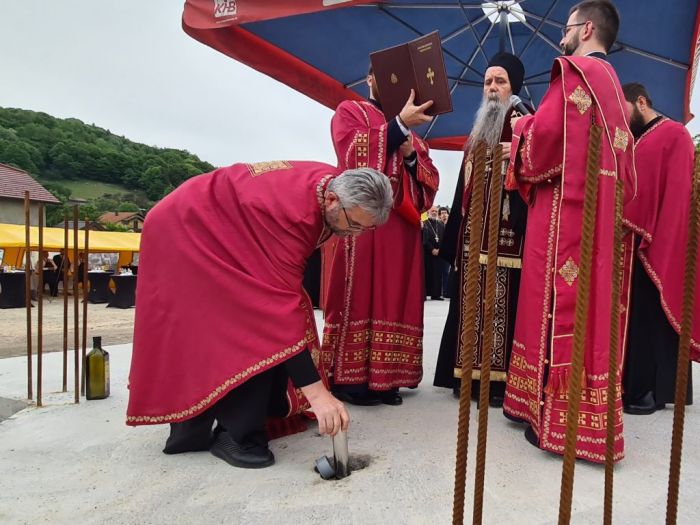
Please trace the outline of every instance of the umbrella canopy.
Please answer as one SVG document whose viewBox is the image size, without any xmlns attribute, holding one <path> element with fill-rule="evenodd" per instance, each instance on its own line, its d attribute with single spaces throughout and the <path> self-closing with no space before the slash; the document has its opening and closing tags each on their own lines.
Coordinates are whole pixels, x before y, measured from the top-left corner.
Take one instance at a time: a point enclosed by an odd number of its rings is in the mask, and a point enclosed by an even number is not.
<svg viewBox="0 0 700 525">
<path fill-rule="evenodd" d="M 517 54 L 525 64 L 526 78 L 520 97 L 536 107 L 547 88 L 552 61 L 560 54 L 558 44 L 571 7 L 576 4 L 576 0 L 532 0 L 485 2 L 450 0 L 412 0 L 373 2 L 359 0 L 186 0 L 182 26 L 190 36 L 239 61 L 282 82 L 333 109 L 343 100 L 364 97 L 367 92 L 365 82 L 370 52 L 399 44 L 436 30 L 440 33 L 454 109 L 452 113 L 442 115 L 417 130 L 434 148 L 459 149 L 472 125 L 473 116 L 481 100 L 483 77 L 489 58 L 501 49 Z M 619 0 L 614 2 L 621 14 L 621 27 L 609 57 L 622 82 L 640 82 L 646 85 L 653 97 L 655 109 L 676 120 L 686 123 L 693 117 L 688 109 L 700 52 L 700 7 L 697 0 L 651 1 Z"/>
</svg>

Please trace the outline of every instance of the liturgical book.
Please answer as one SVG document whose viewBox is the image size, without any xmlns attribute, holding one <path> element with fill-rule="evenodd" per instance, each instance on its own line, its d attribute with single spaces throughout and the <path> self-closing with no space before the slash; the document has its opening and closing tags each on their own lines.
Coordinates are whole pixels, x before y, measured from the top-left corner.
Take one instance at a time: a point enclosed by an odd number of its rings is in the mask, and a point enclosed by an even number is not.
<svg viewBox="0 0 700 525">
<path fill-rule="evenodd" d="M 408 99 L 411 89 L 415 90 L 415 104 L 419 105 L 429 100 L 433 100 L 433 104 L 425 113 L 432 116 L 453 111 L 439 34 L 435 31 L 412 41 L 393 47 L 371 53 L 370 58 L 383 111 L 388 121 L 398 115 Z"/>
</svg>

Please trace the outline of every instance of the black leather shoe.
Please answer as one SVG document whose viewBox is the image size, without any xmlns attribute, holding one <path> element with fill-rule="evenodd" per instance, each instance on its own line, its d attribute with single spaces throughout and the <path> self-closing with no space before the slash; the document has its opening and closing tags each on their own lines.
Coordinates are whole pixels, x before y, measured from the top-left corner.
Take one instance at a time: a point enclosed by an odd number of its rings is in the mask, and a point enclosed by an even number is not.
<svg viewBox="0 0 700 525">
<path fill-rule="evenodd" d="M 497 408 L 501 408 L 503 405 L 504 401 L 504 397 L 499 395 L 493 395 L 489 397 L 489 406 L 492 407 Z"/>
<path fill-rule="evenodd" d="M 379 398 L 383 404 L 394 406 L 400 406 L 403 402 L 403 398 L 398 392 L 390 391 L 388 392 L 379 392 Z"/>
<path fill-rule="evenodd" d="M 527 441 L 532 445 L 538 448 L 539 448 L 539 441 L 537 436 L 531 426 L 528 426 L 524 434 Z"/>
<path fill-rule="evenodd" d="M 525 420 L 509 414 L 508 413 L 504 411 L 503 414 L 505 418 L 515 423 L 521 424 L 525 424 L 526 422 Z"/>
<path fill-rule="evenodd" d="M 656 404 L 654 393 L 650 391 L 645 394 L 645 395 L 631 403 L 623 406 L 623 411 L 628 414 L 637 415 L 649 415 L 660 409 L 664 409 L 665 405 Z"/>
<path fill-rule="evenodd" d="M 273 465 L 275 461 L 274 456 L 268 448 L 257 445 L 240 445 L 226 432 L 221 432 L 217 436 L 210 450 L 214 456 L 224 460 L 231 465 L 242 468 L 263 468 Z"/>
<path fill-rule="evenodd" d="M 369 394 L 352 394 L 341 391 L 334 391 L 333 394 L 338 400 L 357 406 L 374 406 L 382 404 L 382 400 L 373 393 Z"/>
</svg>

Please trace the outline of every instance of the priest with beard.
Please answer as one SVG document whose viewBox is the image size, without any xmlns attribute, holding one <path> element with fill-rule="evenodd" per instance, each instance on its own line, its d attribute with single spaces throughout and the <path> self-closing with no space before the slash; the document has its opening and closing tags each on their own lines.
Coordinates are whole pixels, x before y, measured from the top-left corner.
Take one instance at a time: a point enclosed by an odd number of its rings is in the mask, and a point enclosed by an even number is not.
<svg viewBox="0 0 700 525">
<path fill-rule="evenodd" d="M 466 341 L 474 345 L 474 369 L 472 375 L 472 398 L 478 398 L 482 352 L 484 298 L 481 294 L 485 290 L 488 247 L 488 205 L 483 206 L 483 229 L 476 235 L 471 235 L 468 229 L 471 198 L 481 198 L 486 204 L 494 168 L 505 170 L 505 163 L 501 166 L 491 166 L 491 151 L 501 142 L 506 160 L 509 156 L 512 132 L 509 118 L 517 113 L 511 103 L 511 95 L 518 95 L 524 80 L 524 66 L 517 57 L 509 53 L 502 52 L 495 55 L 490 61 L 484 77 L 483 97 L 465 148 L 464 158 L 440 253 L 456 269 L 450 292 L 452 299 L 442 338 L 433 385 L 453 389 L 455 396 L 459 395 L 462 363 L 461 356 L 466 352 L 461 343 L 461 332 L 467 331 Z M 496 270 L 497 288 L 493 346 L 491 353 L 492 364 L 490 377 L 489 404 L 498 407 L 502 406 L 513 337 L 527 213 L 527 206 L 517 192 L 502 189 Z M 464 327 L 463 311 L 465 283 L 467 278 L 467 254 L 473 245 L 479 260 L 479 306 L 474 326 Z M 475 146 L 484 141 L 488 147 L 484 194 L 476 196 L 472 194 L 472 176 Z"/>
<path fill-rule="evenodd" d="M 633 273 L 628 341 L 623 380 L 624 411 L 629 414 L 648 415 L 674 402 L 685 259 L 684 255 L 688 240 L 689 210 L 695 149 L 690 135 L 684 126 L 660 115 L 654 110 L 649 94 L 643 84 L 632 83 L 622 86 L 630 116 L 630 128 L 635 138 L 635 157 L 638 180 L 638 197 L 630 202 L 624 211 L 627 224 L 635 231 L 636 258 Z M 700 319 L 696 319 L 692 339 L 694 354 L 700 350 Z M 686 402 L 692 404 L 692 374 L 689 374 Z M 695 297 L 700 297 L 700 287 L 696 284 Z"/>
<path fill-rule="evenodd" d="M 398 391 L 400 387 L 416 387 L 422 379 L 422 359 L 424 284 L 423 254 L 420 221 L 420 214 L 431 207 L 438 187 L 439 174 L 432 162 L 427 144 L 410 130 L 433 119 L 425 113 L 432 101 L 415 106 L 413 89 L 398 116 L 387 120 L 383 112 L 374 74 L 371 69 L 366 79 L 371 98 L 366 101 L 344 101 L 338 106 L 331 122 L 331 134 L 340 170 L 367 166 L 376 169 L 388 177 L 394 193 L 393 207 L 386 225 L 360 237 L 348 237 L 337 243 L 332 259 L 326 303 L 322 355 L 332 372 L 333 391 L 341 400 L 360 405 L 401 405 L 402 398 Z"/>
</svg>

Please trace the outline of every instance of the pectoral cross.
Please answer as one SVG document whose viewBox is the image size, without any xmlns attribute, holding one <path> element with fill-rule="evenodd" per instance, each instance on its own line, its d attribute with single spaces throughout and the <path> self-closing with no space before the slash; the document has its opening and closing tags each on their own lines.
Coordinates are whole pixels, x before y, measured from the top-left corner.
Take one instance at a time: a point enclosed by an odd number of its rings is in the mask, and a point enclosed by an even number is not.
<svg viewBox="0 0 700 525">
<path fill-rule="evenodd" d="M 431 86 L 432 85 L 434 84 L 433 79 L 435 75 L 434 71 L 429 67 L 426 76 L 430 81 Z"/>
</svg>

